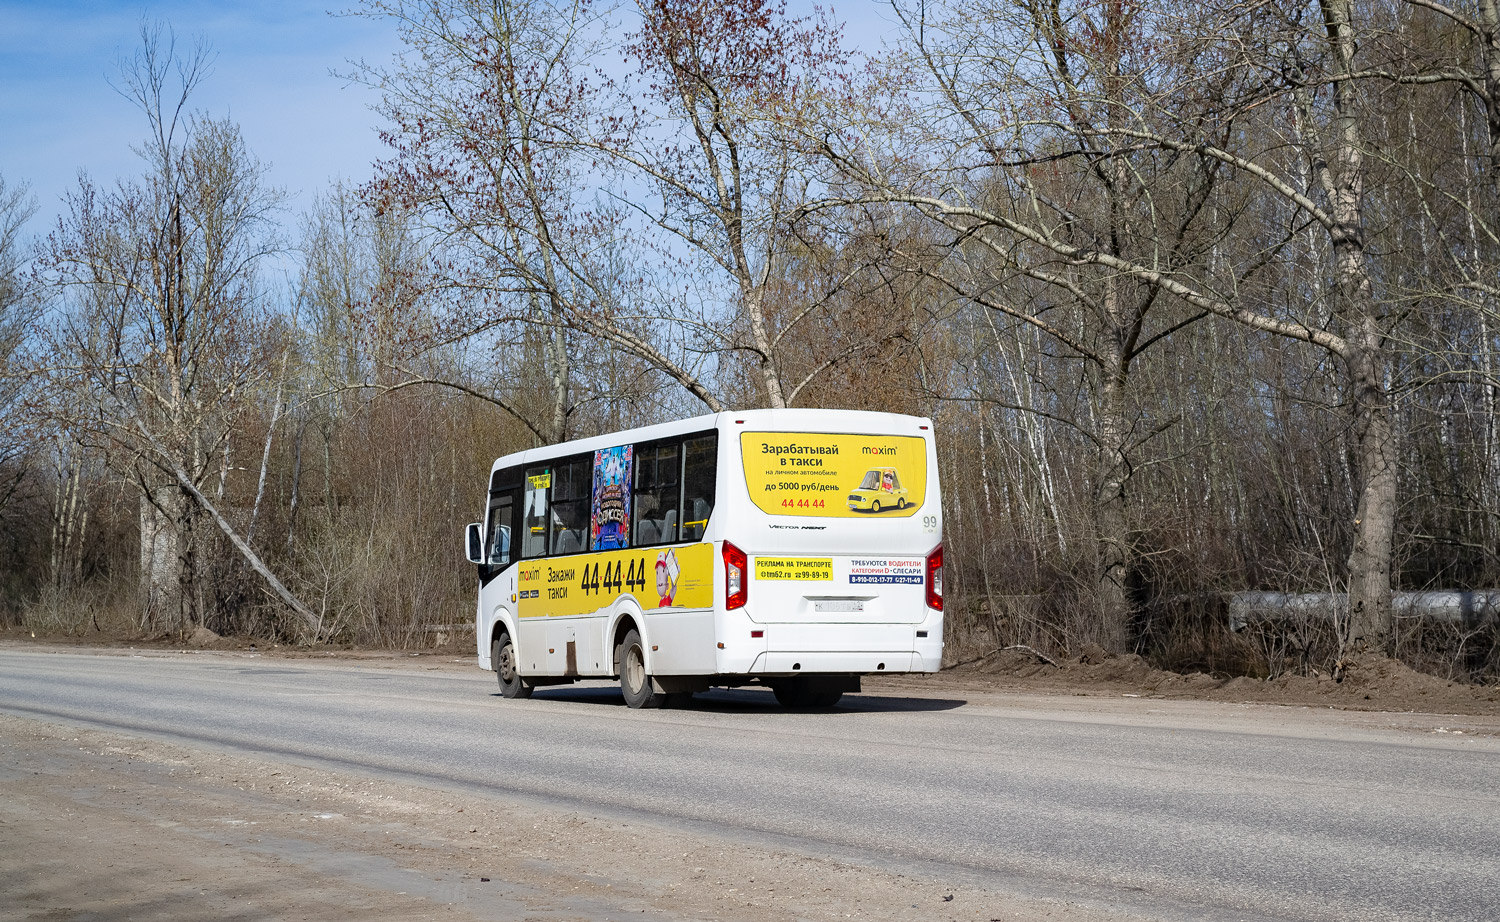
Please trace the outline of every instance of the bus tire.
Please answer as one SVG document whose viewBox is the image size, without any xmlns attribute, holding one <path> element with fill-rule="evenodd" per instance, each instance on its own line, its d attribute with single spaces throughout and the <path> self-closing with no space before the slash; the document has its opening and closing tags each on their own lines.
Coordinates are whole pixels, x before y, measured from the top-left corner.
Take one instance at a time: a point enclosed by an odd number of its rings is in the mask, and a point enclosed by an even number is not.
<svg viewBox="0 0 1500 922">
<path fill-rule="evenodd" d="M 625 701 L 630 708 L 654 708 L 666 706 L 668 695 L 657 693 L 645 665 L 644 648 L 638 631 L 632 627 L 625 635 L 617 653 L 621 688 Z"/>
<path fill-rule="evenodd" d="M 515 699 L 526 699 L 532 696 L 533 686 L 525 682 L 516 669 L 515 647 L 508 634 L 502 634 L 492 644 L 492 664 L 496 671 L 501 695 L 506 698 Z"/>
</svg>

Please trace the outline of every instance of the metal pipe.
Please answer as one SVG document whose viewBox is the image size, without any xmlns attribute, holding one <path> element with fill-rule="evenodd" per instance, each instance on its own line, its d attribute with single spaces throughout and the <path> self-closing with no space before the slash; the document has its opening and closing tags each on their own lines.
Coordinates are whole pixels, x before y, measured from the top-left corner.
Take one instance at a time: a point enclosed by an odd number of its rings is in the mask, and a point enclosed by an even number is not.
<svg viewBox="0 0 1500 922">
<path fill-rule="evenodd" d="M 1433 590 L 1392 593 L 1392 613 L 1396 618 L 1422 618 L 1459 624 L 1471 629 L 1492 622 L 1500 622 L 1500 589 L 1481 590 Z M 1251 623 L 1297 618 L 1330 619 L 1347 611 L 1347 595 L 1340 593 L 1289 593 L 1256 591 L 1229 594 L 1229 615 L 1231 630 L 1240 631 Z"/>
</svg>

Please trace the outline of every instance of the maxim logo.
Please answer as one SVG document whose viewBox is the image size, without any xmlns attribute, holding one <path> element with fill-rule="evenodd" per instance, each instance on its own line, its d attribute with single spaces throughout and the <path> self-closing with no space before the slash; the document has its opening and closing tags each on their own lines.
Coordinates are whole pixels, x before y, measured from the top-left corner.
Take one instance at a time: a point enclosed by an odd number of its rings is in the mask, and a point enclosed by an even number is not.
<svg viewBox="0 0 1500 922">
<path fill-rule="evenodd" d="M 894 455 L 898 452 L 895 446 L 866 446 L 862 448 L 862 453 L 866 455 Z"/>
</svg>

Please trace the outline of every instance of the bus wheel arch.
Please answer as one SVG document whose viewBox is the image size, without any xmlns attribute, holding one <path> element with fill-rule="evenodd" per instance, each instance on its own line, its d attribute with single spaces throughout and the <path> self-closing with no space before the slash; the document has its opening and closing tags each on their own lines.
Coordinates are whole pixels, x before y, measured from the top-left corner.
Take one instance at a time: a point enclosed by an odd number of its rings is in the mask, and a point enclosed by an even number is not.
<svg viewBox="0 0 1500 922">
<path fill-rule="evenodd" d="M 523 678 L 518 669 L 516 646 L 511 636 L 507 631 L 502 630 L 497 632 L 491 647 L 491 658 L 502 697 L 513 699 L 523 699 L 531 697 L 534 687 Z"/>
<path fill-rule="evenodd" d="M 494 614 L 494 620 L 491 626 L 489 634 L 490 646 L 492 651 L 495 642 L 503 635 L 508 635 L 514 644 L 518 635 L 516 626 L 512 625 L 512 620 L 505 608 L 498 608 Z M 490 669 L 494 670 L 495 666 L 492 658 Z"/>
<path fill-rule="evenodd" d="M 617 615 L 610 634 L 611 640 L 609 647 L 613 674 L 618 678 L 621 670 L 621 656 L 626 635 L 633 630 L 644 639 L 642 628 L 644 620 L 628 608 Z"/>
<path fill-rule="evenodd" d="M 670 696 L 658 690 L 651 674 L 649 654 L 639 625 L 640 621 L 631 613 L 620 617 L 613 633 L 614 638 L 613 651 L 615 670 L 619 678 L 622 693 L 628 706 L 633 709 L 662 707 L 667 705 Z"/>
</svg>

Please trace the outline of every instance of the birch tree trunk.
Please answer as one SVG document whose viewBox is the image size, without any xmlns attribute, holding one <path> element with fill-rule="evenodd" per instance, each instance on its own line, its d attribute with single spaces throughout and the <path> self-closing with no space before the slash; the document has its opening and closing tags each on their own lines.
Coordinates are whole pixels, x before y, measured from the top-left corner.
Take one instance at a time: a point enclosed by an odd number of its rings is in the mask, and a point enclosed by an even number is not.
<svg viewBox="0 0 1500 922">
<path fill-rule="evenodd" d="M 1349 610 L 1344 640 L 1347 651 L 1388 653 L 1391 628 L 1391 571 L 1397 507 L 1397 444 L 1389 389 L 1385 337 L 1376 310 L 1367 260 L 1363 212 L 1365 201 L 1365 170 L 1358 80 L 1344 79 L 1355 72 L 1356 44 L 1349 0 L 1320 0 L 1327 36 L 1334 108 L 1328 155 L 1315 155 L 1315 167 L 1333 218 L 1330 234 L 1333 250 L 1337 304 L 1349 327 L 1345 363 L 1348 370 L 1353 419 L 1360 466 L 1354 541 L 1348 558 Z"/>
<path fill-rule="evenodd" d="M 181 492 L 171 485 L 159 483 L 143 490 L 139 500 L 140 568 L 138 599 L 141 628 L 176 627 L 182 611 L 180 568 L 181 546 L 178 530 Z"/>
<path fill-rule="evenodd" d="M 1493 0 L 1478 0 L 1479 20 L 1479 38 L 1484 69 L 1489 149 L 1488 154 L 1492 189 L 1500 194 L 1500 4 Z M 1500 201 L 1498 193 L 1495 201 Z"/>
<path fill-rule="evenodd" d="M 1098 533 L 1098 603 L 1099 607 L 1098 642 L 1108 650 L 1124 650 L 1130 611 L 1126 588 L 1131 559 L 1126 510 L 1126 486 L 1129 476 L 1128 461 L 1124 451 L 1129 425 L 1125 410 L 1125 377 L 1115 369 L 1106 369 L 1102 376 L 1096 430 L 1098 441 L 1096 460 L 1094 511 Z"/>
</svg>

